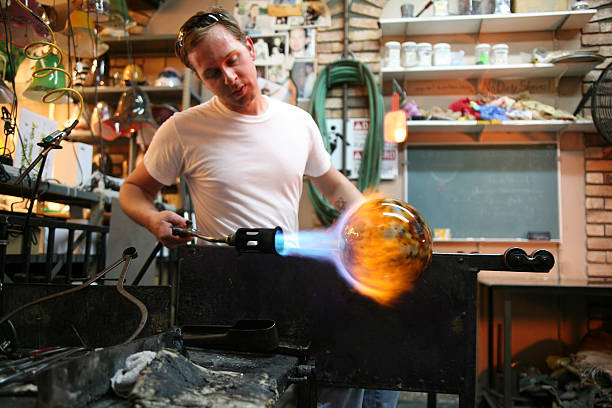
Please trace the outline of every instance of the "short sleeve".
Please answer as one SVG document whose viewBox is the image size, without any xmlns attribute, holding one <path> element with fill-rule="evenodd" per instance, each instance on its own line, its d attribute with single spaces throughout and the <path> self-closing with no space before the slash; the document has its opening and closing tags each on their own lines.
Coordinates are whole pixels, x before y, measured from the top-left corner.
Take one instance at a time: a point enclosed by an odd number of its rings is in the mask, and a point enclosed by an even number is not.
<svg viewBox="0 0 612 408">
<path fill-rule="evenodd" d="M 331 168 L 331 160 L 330 155 L 326 150 L 318 127 L 312 118 L 308 115 L 308 133 L 310 137 L 310 149 L 305 171 L 305 175 L 313 177 L 319 177 L 326 173 Z"/>
<path fill-rule="evenodd" d="M 175 118 L 171 117 L 162 124 L 155 134 L 152 142 L 145 154 L 143 162 L 146 169 L 151 176 L 159 182 L 165 185 L 172 185 L 181 174 L 183 168 L 184 158 L 184 149 L 177 132 Z"/>
</svg>

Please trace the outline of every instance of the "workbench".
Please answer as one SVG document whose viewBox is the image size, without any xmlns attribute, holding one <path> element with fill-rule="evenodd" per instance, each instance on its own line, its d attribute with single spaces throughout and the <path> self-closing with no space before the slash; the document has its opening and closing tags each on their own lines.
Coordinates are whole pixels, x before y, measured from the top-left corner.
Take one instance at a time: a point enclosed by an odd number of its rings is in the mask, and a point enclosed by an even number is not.
<svg viewBox="0 0 612 408">
<path fill-rule="evenodd" d="M 156 408 L 175 406 L 212 406 L 254 408 L 273 407 L 288 385 L 288 379 L 293 373 L 298 364 L 298 358 L 286 355 L 210 350 L 183 350 L 178 331 L 170 331 L 162 334 L 96 350 L 63 362 L 37 374 L 27 392 L 15 393 L 0 392 L 0 405 L 21 408 L 30 408 L 43 406 L 100 408 L 105 407 L 130 407 L 134 406 Z M 110 387 L 110 379 L 117 370 L 123 368 L 125 359 L 130 355 L 143 350 L 157 351 L 156 357 L 142 372 L 128 399 L 123 399 L 114 394 Z"/>
</svg>

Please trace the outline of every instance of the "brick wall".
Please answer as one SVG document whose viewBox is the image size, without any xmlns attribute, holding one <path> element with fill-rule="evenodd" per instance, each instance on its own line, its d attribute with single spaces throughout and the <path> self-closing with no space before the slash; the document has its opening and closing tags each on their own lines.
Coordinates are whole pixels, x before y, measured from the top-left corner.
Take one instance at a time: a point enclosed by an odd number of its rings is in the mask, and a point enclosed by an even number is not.
<svg viewBox="0 0 612 408">
<path fill-rule="evenodd" d="M 381 31 L 378 26 L 378 20 L 384 7 L 388 0 L 352 0 L 349 11 L 349 37 L 348 41 L 349 55 L 365 64 L 377 77 L 380 72 L 381 64 Z M 344 21 L 344 2 L 340 0 L 328 0 L 327 2 L 332 18 L 332 26 L 319 28 L 317 34 L 317 68 L 320 72 L 329 64 L 339 59 L 344 54 Z M 369 104 L 365 87 L 355 86 L 349 86 L 349 95 L 348 118 L 369 117 Z M 342 97 L 343 93 L 342 87 L 335 87 L 328 91 L 326 100 L 327 118 L 341 118 L 343 105 Z"/>
<path fill-rule="evenodd" d="M 599 134 L 585 134 L 585 175 L 586 189 L 585 194 L 587 246 L 587 274 L 590 279 L 612 278 L 612 148 Z M 612 7 L 612 0 L 589 1 L 590 8 L 597 9 L 597 13 L 588 25 L 583 28 L 581 40 L 583 47 L 599 47 L 599 52 L 606 57 L 606 61 L 588 74 L 584 79 L 584 93 L 599 76 L 602 71 L 612 60 Z M 604 20 L 610 18 L 609 23 Z"/>
</svg>

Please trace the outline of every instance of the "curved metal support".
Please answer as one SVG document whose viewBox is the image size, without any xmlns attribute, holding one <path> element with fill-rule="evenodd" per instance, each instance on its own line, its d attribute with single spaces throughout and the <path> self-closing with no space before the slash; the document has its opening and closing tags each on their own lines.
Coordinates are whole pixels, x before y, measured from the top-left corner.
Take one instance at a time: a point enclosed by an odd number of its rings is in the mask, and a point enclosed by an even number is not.
<svg viewBox="0 0 612 408">
<path fill-rule="evenodd" d="M 0 325 L 1 325 L 17 313 L 33 305 L 61 296 L 78 291 L 86 287 L 116 267 L 123 262 L 125 262 L 124 272 L 122 272 L 122 276 L 126 270 L 130 260 L 135 258 L 137 255 L 135 247 L 128 247 L 123 252 L 122 256 L 112 264 L 82 284 L 78 286 L 34 300 L 16 308 L 12 311 L 0 318 Z"/>
</svg>

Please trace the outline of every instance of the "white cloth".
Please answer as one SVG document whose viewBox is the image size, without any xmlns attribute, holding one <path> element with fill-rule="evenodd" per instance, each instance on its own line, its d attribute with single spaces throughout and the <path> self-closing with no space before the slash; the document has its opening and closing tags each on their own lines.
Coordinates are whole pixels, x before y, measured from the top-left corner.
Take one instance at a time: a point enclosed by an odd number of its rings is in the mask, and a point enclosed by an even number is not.
<svg viewBox="0 0 612 408">
<path fill-rule="evenodd" d="M 156 353 L 152 351 L 143 351 L 131 355 L 126 358 L 125 367 L 116 371 L 111 380 L 111 387 L 116 394 L 121 397 L 126 398 L 134 386 L 141 372 L 155 357 Z"/>
<path fill-rule="evenodd" d="M 178 176 L 185 175 L 195 210 L 198 230 L 211 235 L 222 236 L 233 234 L 237 228 L 272 228 L 279 226 L 287 233 L 298 232 L 298 213 L 304 175 L 319 177 L 331 168 L 330 156 L 325 149 L 317 125 L 307 112 L 294 106 L 266 97 L 268 107 L 265 113 L 258 115 L 245 115 L 229 110 L 214 96 L 210 101 L 174 115 L 162 125 L 156 134 L 144 158 L 144 164 L 150 175 L 161 183 L 167 185 L 173 184 Z"/>
</svg>

